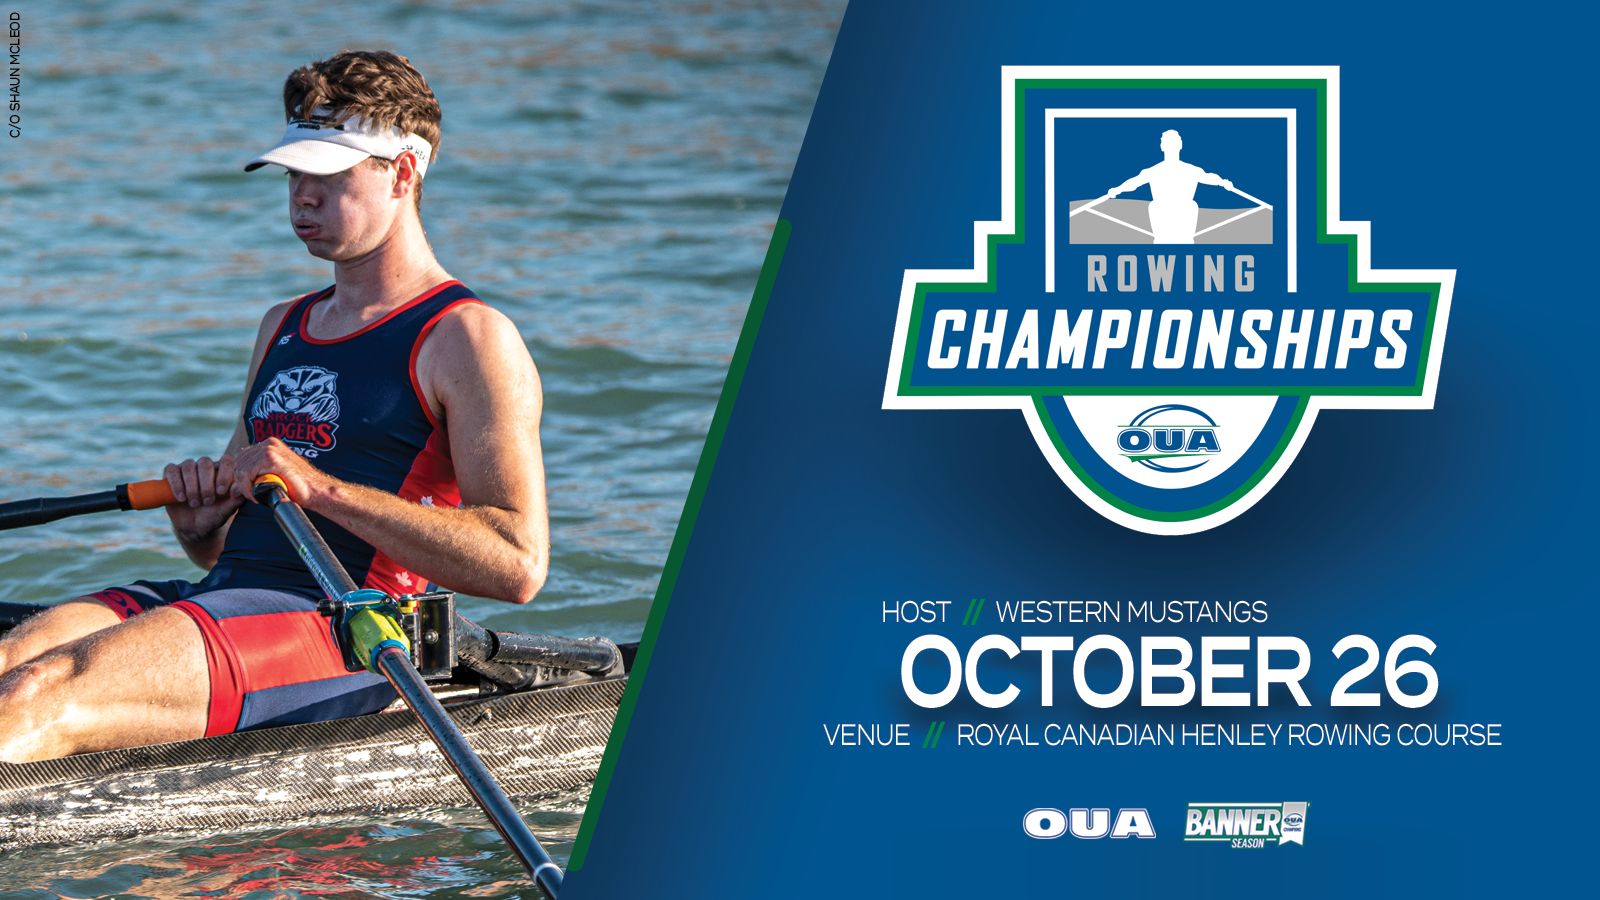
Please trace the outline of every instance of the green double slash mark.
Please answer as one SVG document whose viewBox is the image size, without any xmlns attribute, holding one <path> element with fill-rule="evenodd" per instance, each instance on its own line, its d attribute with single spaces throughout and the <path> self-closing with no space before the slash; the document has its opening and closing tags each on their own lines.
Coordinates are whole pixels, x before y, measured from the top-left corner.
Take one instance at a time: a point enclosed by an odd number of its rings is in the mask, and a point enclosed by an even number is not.
<svg viewBox="0 0 1600 900">
<path fill-rule="evenodd" d="M 987 601 L 983 598 L 975 598 L 970 601 L 962 621 L 962 625 L 973 625 L 977 624 Z M 933 721 L 930 725 L 922 745 L 922 749 L 936 749 L 945 727 L 945 721 Z"/>
<path fill-rule="evenodd" d="M 966 614 L 962 622 L 963 625 L 969 625 L 976 624 L 983 610 L 986 600 L 983 598 L 976 598 L 971 600 Z"/>
</svg>

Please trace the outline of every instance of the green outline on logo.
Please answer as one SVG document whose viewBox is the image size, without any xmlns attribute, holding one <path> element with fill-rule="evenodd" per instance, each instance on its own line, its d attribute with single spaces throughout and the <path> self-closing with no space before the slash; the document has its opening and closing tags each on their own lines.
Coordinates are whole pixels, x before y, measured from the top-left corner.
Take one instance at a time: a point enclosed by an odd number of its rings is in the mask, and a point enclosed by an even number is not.
<svg viewBox="0 0 1600 900">
<path fill-rule="evenodd" d="M 895 395 L 905 397 L 995 396 L 1032 398 L 1034 411 L 1059 456 L 1080 484 L 1116 510 L 1150 522 L 1176 523 L 1203 519 L 1236 504 L 1271 474 L 1297 438 L 1312 397 L 1424 396 L 1443 286 L 1438 282 L 1362 282 L 1359 277 L 1359 234 L 1328 234 L 1328 80 L 1324 78 L 1125 78 L 1019 78 L 1014 85 L 1013 231 L 1009 234 L 989 234 L 986 240 L 987 282 L 916 282 Z M 1025 242 L 1026 172 L 1026 91 L 1033 89 L 1223 89 L 1312 90 L 1317 94 L 1317 244 L 1341 243 L 1346 246 L 1348 263 L 1347 288 L 1348 293 L 1430 293 L 1430 297 L 1416 363 L 1416 379 L 1411 386 L 1343 388 L 1322 386 L 1210 387 L 1180 386 L 1099 387 L 1025 386 L 991 387 L 927 387 L 911 385 L 927 293 L 996 293 L 999 245 Z M 1152 396 L 1299 396 L 1290 423 L 1261 467 L 1245 482 L 1220 500 L 1193 510 L 1173 512 L 1146 509 L 1118 497 L 1092 478 L 1072 455 L 1044 407 L 1043 397 L 1093 395 Z"/>
<path fill-rule="evenodd" d="M 1173 512 L 1151 510 L 1132 504 L 1111 493 L 1085 471 L 1065 445 L 1052 420 L 1044 408 L 1042 397 L 1034 397 L 1034 407 L 1055 448 L 1080 482 L 1109 504 L 1124 512 L 1152 521 L 1167 522 L 1185 522 L 1205 517 L 1226 508 L 1245 496 L 1271 472 L 1298 432 L 1309 402 L 1309 396 L 1301 396 L 1287 427 L 1269 456 L 1253 475 L 1233 491 L 1213 503 L 1189 511 Z"/>
</svg>

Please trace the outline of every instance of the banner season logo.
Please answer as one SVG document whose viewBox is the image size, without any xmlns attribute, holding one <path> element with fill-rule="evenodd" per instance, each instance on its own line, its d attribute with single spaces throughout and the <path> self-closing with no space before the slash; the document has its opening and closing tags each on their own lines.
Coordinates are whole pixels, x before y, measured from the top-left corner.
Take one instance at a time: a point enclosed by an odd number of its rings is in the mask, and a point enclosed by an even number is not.
<svg viewBox="0 0 1600 900">
<path fill-rule="evenodd" d="M 905 271 L 883 405 L 887 409 L 1019 409 L 1049 463 L 1077 496 L 1106 518 L 1142 532 L 1175 535 L 1203 531 L 1233 519 L 1263 497 L 1293 461 L 1322 409 L 1430 409 L 1434 401 L 1455 270 L 1373 270 L 1369 224 L 1339 218 L 1339 73 L 1337 67 L 1006 67 L 1002 70 L 1001 221 L 974 223 L 975 269 Z"/>
</svg>

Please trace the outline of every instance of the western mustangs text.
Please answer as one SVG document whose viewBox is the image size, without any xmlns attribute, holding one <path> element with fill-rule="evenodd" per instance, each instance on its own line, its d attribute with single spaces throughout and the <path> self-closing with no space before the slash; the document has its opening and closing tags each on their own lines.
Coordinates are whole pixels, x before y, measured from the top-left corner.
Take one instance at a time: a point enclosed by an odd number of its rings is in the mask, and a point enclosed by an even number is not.
<svg viewBox="0 0 1600 900">
<path fill-rule="evenodd" d="M 1170 623 L 1201 622 L 1264 623 L 1268 620 L 1267 603 L 1263 601 L 1237 601 L 1230 603 L 1184 600 L 1148 601 L 1049 600 L 1040 601 L 995 602 L 994 606 L 1001 622 L 1049 624 L 1053 623 L 1126 622 Z M 921 623 L 945 622 L 949 620 L 951 601 L 908 601 L 898 603 L 882 602 L 882 622 Z"/>
</svg>

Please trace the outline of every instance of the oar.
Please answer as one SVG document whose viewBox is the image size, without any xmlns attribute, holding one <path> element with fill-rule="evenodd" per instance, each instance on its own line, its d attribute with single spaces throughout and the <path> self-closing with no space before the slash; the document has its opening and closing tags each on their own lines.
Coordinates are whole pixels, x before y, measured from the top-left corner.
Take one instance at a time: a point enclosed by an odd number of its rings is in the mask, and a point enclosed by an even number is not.
<svg viewBox="0 0 1600 900">
<path fill-rule="evenodd" d="M 76 515 L 116 510 L 128 511 L 153 509 L 178 502 L 165 479 L 116 485 L 113 490 L 62 498 L 37 498 L 0 504 L 0 531 L 41 524 Z"/>
<path fill-rule="evenodd" d="M 1112 198 L 1112 194 L 1108 193 L 1070 211 L 1068 217 L 1070 218 L 1084 212 L 1093 212 L 1095 207 Z"/>
<path fill-rule="evenodd" d="M 1071 210 L 1068 216 L 1070 218 L 1084 212 L 1089 212 L 1099 217 L 1154 238 L 1154 233 L 1104 213 L 1094 208 L 1112 198 L 1112 194 L 1108 193 L 1083 205 Z"/>
<path fill-rule="evenodd" d="M 1228 187 L 1227 190 L 1237 194 L 1253 202 L 1257 203 L 1259 207 L 1264 207 L 1270 210 L 1273 208 L 1271 205 L 1235 187 Z"/>
<path fill-rule="evenodd" d="M 1195 232 L 1195 237 L 1217 229 L 1246 217 L 1263 209 L 1272 210 L 1272 206 L 1253 196 L 1234 187 L 1225 186 L 1226 189 L 1259 205 Z"/>
<path fill-rule="evenodd" d="M 522 820 L 509 799 L 459 731 L 411 663 L 401 629 L 381 611 L 386 604 L 355 596 L 378 593 L 359 589 L 298 505 L 289 496 L 284 482 L 275 475 L 263 475 L 255 482 L 255 498 L 269 505 L 275 518 L 335 607 L 361 610 L 343 620 L 350 625 L 354 642 L 367 657 L 359 661 L 386 677 L 412 710 L 519 861 L 552 900 L 558 896 L 563 874 Z"/>
</svg>

